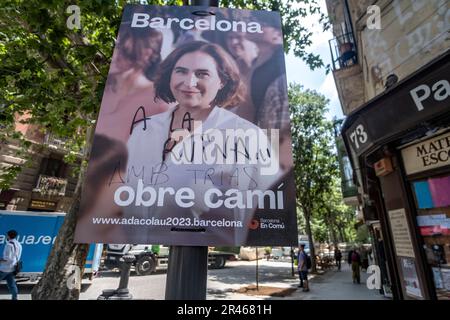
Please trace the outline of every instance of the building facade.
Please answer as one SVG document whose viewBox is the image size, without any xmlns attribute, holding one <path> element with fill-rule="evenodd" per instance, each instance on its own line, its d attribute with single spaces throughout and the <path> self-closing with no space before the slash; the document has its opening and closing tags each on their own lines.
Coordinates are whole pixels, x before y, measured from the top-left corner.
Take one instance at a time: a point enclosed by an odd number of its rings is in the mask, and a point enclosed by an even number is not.
<svg viewBox="0 0 450 320">
<path fill-rule="evenodd" d="M 39 127 L 30 123 L 24 124 L 20 120 L 25 120 L 27 116 L 16 116 L 15 130 L 21 132 L 26 140 L 32 143 L 27 153 L 30 158 L 28 163 L 24 157 L 18 156 L 17 151 L 19 147 L 17 141 L 10 140 L 0 145 L 0 171 L 12 165 L 17 165 L 21 166 L 21 170 L 8 190 L 0 190 L 0 210 L 26 211 L 67 212 L 72 204 L 72 198 L 77 182 L 77 178 L 73 176 L 75 165 L 69 165 L 63 161 L 64 156 L 67 152 L 64 141 L 57 139 L 49 134 L 43 134 Z"/>
<path fill-rule="evenodd" d="M 378 264 L 382 272 L 383 291 L 398 299 L 427 299 L 450 300 L 450 61 L 450 3 L 446 1 L 391 0 L 385 1 L 328 0 L 327 5 L 335 37 L 330 43 L 333 62 L 333 73 L 346 120 L 342 127 L 341 134 L 353 168 L 353 177 L 358 189 L 358 198 L 366 225 L 370 228 Z"/>
</svg>

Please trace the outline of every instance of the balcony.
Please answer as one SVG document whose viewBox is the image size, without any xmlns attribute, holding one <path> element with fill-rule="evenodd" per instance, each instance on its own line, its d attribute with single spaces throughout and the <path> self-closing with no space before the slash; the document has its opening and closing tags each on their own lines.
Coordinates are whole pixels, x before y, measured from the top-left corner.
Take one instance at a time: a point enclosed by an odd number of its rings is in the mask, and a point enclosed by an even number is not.
<svg viewBox="0 0 450 320">
<path fill-rule="evenodd" d="M 67 145 L 67 139 L 63 138 L 56 137 L 55 135 L 49 133 L 45 135 L 44 140 L 44 144 L 49 147 L 48 148 L 56 150 L 62 152 L 60 151 L 68 152 L 69 149 Z M 81 148 L 78 152 L 74 152 L 78 155 L 83 155 L 85 150 L 85 148 Z"/>
<path fill-rule="evenodd" d="M 62 138 L 58 138 L 55 136 L 51 134 L 46 134 L 44 139 L 44 143 L 50 148 L 56 149 L 59 150 L 66 150 L 66 140 Z"/>
<path fill-rule="evenodd" d="M 39 177 L 36 188 L 33 189 L 34 192 L 38 192 L 43 195 L 64 196 L 66 192 L 66 189 L 68 181 L 69 180 L 61 178 L 42 175 L 42 173 Z"/>
<path fill-rule="evenodd" d="M 329 40 L 329 45 L 332 59 L 333 71 L 339 70 L 345 68 L 358 64 L 358 58 L 356 44 L 353 34 L 350 32 Z"/>
</svg>

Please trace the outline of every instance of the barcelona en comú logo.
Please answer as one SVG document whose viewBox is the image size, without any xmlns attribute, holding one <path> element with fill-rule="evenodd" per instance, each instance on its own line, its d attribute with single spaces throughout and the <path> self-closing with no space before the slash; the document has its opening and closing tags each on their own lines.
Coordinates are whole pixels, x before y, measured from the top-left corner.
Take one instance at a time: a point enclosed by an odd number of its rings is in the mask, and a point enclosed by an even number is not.
<svg viewBox="0 0 450 320">
<path fill-rule="evenodd" d="M 252 219 L 249 224 L 249 228 L 252 230 L 254 230 L 258 228 L 259 227 L 259 223 L 258 220 L 254 219 Z"/>
</svg>

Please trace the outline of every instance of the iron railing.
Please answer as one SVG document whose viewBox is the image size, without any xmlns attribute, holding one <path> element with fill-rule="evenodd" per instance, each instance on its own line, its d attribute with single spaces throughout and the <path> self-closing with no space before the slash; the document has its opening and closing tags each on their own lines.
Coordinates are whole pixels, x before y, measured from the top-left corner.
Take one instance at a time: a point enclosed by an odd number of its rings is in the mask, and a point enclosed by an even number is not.
<svg viewBox="0 0 450 320">
<path fill-rule="evenodd" d="M 354 38 L 353 33 L 350 32 L 329 40 L 329 46 L 331 54 L 332 59 L 333 71 L 338 70 L 344 68 L 349 67 L 358 63 L 358 59 L 356 43 Z"/>
<path fill-rule="evenodd" d="M 55 136 L 52 134 L 46 134 L 44 140 L 44 142 L 48 147 L 56 149 L 65 150 L 67 149 L 66 144 L 66 140 L 62 138 L 59 138 Z"/>
<path fill-rule="evenodd" d="M 44 140 L 44 144 L 50 148 L 53 149 L 67 152 L 69 149 L 67 145 L 67 139 L 63 138 L 56 137 L 55 135 L 48 133 L 45 136 Z M 79 155 L 83 155 L 85 150 L 85 148 L 81 148 L 77 153 Z"/>
<path fill-rule="evenodd" d="M 38 192 L 44 195 L 53 195 L 64 196 L 66 191 L 67 183 L 68 185 L 68 180 L 63 178 L 49 176 L 41 174 L 39 176 L 37 184 L 33 191 Z"/>
</svg>

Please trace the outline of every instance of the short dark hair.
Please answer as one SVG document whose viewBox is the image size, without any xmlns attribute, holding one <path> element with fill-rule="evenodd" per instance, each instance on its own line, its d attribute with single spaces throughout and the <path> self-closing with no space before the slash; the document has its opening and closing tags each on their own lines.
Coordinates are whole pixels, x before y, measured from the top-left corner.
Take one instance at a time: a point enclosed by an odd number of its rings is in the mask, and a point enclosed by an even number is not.
<svg viewBox="0 0 450 320">
<path fill-rule="evenodd" d="M 216 61 L 219 76 L 223 84 L 223 88 L 219 90 L 213 102 L 215 104 L 224 107 L 235 106 L 240 102 L 244 88 L 243 84 L 240 78 L 239 70 L 234 60 L 223 48 L 215 44 L 202 41 L 191 41 L 179 47 L 169 54 L 165 60 L 161 63 L 154 80 L 155 88 L 155 99 L 159 98 L 168 103 L 177 102 L 170 89 L 170 82 L 173 69 L 180 58 L 186 54 L 198 51 L 205 53 L 211 56 Z"/>
<path fill-rule="evenodd" d="M 305 248 L 305 244 L 301 243 L 303 244 L 300 244 L 301 249 L 302 248 Z"/>
<path fill-rule="evenodd" d="M 148 79 L 152 80 L 161 61 L 161 51 L 163 39 L 163 35 L 160 31 L 153 29 L 138 30 L 139 28 L 135 30 L 130 28 L 125 28 L 124 30 L 119 36 L 117 47 L 124 57 L 133 62 L 140 62 L 146 65 L 145 70 L 145 74 Z M 151 48 L 153 52 L 148 61 L 143 61 L 140 50 L 144 48 Z M 129 45 L 126 44 L 130 41 Z"/>
<path fill-rule="evenodd" d="M 11 239 L 15 239 L 17 237 L 18 233 L 16 230 L 9 230 L 7 233 L 8 237 Z"/>
</svg>

